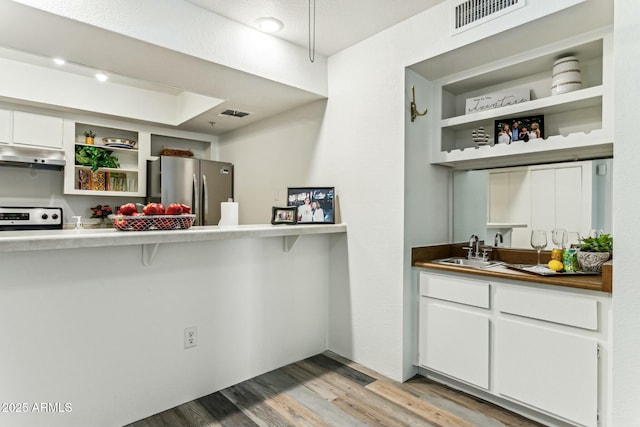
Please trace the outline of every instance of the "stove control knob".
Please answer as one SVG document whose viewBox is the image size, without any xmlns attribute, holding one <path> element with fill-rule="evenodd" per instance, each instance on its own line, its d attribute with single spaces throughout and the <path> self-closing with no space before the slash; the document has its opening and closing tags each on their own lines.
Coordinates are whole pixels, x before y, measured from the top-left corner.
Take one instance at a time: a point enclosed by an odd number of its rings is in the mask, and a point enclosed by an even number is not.
<svg viewBox="0 0 640 427">
<path fill-rule="evenodd" d="M 55 214 L 52 215 L 52 219 L 55 220 L 59 219 L 58 218 L 58 214 L 53 213 Z"/>
<path fill-rule="evenodd" d="M 48 215 L 45 213 L 43 213 L 41 217 L 44 221 L 45 220 L 48 219 Z"/>
</svg>

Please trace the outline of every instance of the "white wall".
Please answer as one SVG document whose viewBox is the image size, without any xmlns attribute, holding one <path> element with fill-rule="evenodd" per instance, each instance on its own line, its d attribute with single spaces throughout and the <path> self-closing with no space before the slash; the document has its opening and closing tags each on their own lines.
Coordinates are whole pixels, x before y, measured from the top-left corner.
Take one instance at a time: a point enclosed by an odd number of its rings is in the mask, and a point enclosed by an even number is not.
<svg viewBox="0 0 640 427">
<path fill-rule="evenodd" d="M 283 238 L 259 238 L 161 245 L 151 267 L 141 266 L 141 246 L 7 253 L 0 256 L 0 334 L 2 341 L 0 348 L 0 402 L 29 402 L 29 413 L 0 413 L 0 427 L 36 426 L 63 427 L 121 426 L 284 365 L 324 351 L 327 347 L 330 262 L 328 249 L 341 247 L 341 236 L 301 236 L 291 252 L 283 252 Z M 64 413 L 33 413 L 31 407 L 37 402 L 70 403 L 72 411 Z M 183 349 L 183 328 L 198 326 L 198 347 Z"/>
<path fill-rule="evenodd" d="M 433 170 L 424 162 L 426 170 L 421 173 L 412 166 L 405 166 L 405 158 L 423 155 L 415 144 L 429 144 L 426 130 L 419 121 L 413 131 L 404 132 L 407 125 L 408 101 L 404 67 L 459 46 L 553 12 L 575 2 L 532 2 L 515 20 L 500 20 L 488 27 L 469 31 L 454 39 L 448 36 L 449 3 L 445 2 L 394 27 L 378 34 L 329 58 L 329 99 L 314 159 L 312 178 L 318 176 L 318 180 L 335 182 L 340 194 L 342 219 L 349 225 L 349 287 L 339 295 L 332 295 L 332 303 L 337 300 L 350 302 L 344 309 L 349 321 L 343 329 L 333 331 L 329 341 L 331 349 L 395 379 L 405 378 L 413 372 L 411 364 L 411 315 L 407 297 L 410 287 L 408 280 L 409 246 L 439 243 L 446 239 L 448 225 L 443 208 L 447 203 L 445 173 Z M 424 186 L 423 200 L 406 202 L 405 197 L 418 197 L 413 189 L 405 190 L 405 175 L 418 178 Z M 405 212 L 405 207 L 429 205 L 421 225 Z M 420 110 L 431 105 L 423 97 L 418 104 Z M 428 86 L 424 81 L 417 83 L 428 91 Z M 404 220 L 412 221 L 411 225 L 405 228 Z"/>
<path fill-rule="evenodd" d="M 409 378 L 416 373 L 414 366 L 417 353 L 418 333 L 417 305 L 418 301 L 416 297 L 418 293 L 416 273 L 410 264 L 412 247 L 422 246 L 426 244 L 445 243 L 449 241 L 449 229 L 452 212 L 450 212 L 448 200 L 450 168 L 437 166 L 428 166 L 432 154 L 428 130 L 434 117 L 418 117 L 411 123 L 410 116 L 411 86 L 415 87 L 417 108 L 421 113 L 433 97 L 433 85 L 415 72 L 406 69 L 404 99 L 405 112 L 404 195 L 404 295 L 403 312 L 404 324 L 403 343 L 404 353 L 402 378 Z"/>
<path fill-rule="evenodd" d="M 448 228 L 447 176 L 444 169 L 428 166 L 428 119 L 408 124 L 408 83 L 415 81 L 423 91 L 417 107 L 431 107 L 424 93 L 430 90 L 429 82 L 414 74 L 405 74 L 405 67 L 419 61 L 560 9 L 577 1 L 553 2 L 532 1 L 527 9 L 516 12 L 517 19 L 501 20 L 488 27 L 471 30 L 452 40 L 448 35 L 449 6 L 446 2 L 329 58 L 328 70 L 329 98 L 322 118 L 311 111 L 299 111 L 300 115 L 264 121 L 259 125 L 224 138 L 220 154 L 240 165 L 251 165 L 260 172 L 254 180 L 249 174 L 243 179 L 241 167 L 237 172 L 237 198 L 245 197 L 239 188 L 252 193 L 251 206 L 260 206 L 262 212 L 274 203 L 261 194 L 272 195 L 274 187 L 284 185 L 276 166 L 271 172 L 277 179 L 264 172 L 268 167 L 260 164 L 266 159 L 275 160 L 269 148 L 283 155 L 281 137 L 287 138 L 287 127 L 294 127 L 289 143 L 303 143 L 304 161 L 309 161 L 306 182 L 310 184 L 335 185 L 340 204 L 341 220 L 348 224 L 348 282 L 341 287 L 333 285 L 331 297 L 332 314 L 343 321 L 330 329 L 329 348 L 395 379 L 405 378 L 413 373 L 412 360 L 411 294 L 410 247 L 447 241 Z M 297 129 L 295 123 L 303 117 L 322 120 L 316 142 L 311 128 Z M 302 174 L 299 167 L 287 167 L 293 182 Z M 249 218 L 240 202 L 241 218 L 248 222 Z M 405 211 L 412 208 L 426 208 L 423 214 Z"/>
<path fill-rule="evenodd" d="M 144 202 L 144 198 L 135 198 L 88 196 L 63 195 L 63 171 L 33 170 L 29 168 L 9 167 L 0 167 L 0 206 L 43 206 L 62 207 L 64 223 L 69 225 L 74 224 L 73 216 L 78 215 L 83 216 L 83 222 L 88 224 L 92 221 L 87 219 L 91 214 L 90 208 L 99 205 L 109 205 L 113 207 L 132 202 Z"/>
<path fill-rule="evenodd" d="M 239 206 L 239 223 L 244 224 L 269 223 L 271 216 L 271 206 L 287 206 L 287 187 L 306 186 L 331 186 L 336 183 L 332 181 L 314 181 L 310 179 L 310 169 L 313 163 L 318 137 L 327 101 L 318 101 L 227 134 L 220 137 L 219 149 L 219 158 L 234 163 L 234 193 Z"/>
<path fill-rule="evenodd" d="M 613 397 L 613 426 L 618 427 L 636 426 L 640 424 L 640 415 L 638 409 L 638 398 L 640 394 L 640 342 L 639 328 L 640 322 L 640 279 L 638 273 L 638 243 L 640 239 L 640 228 L 638 224 L 638 213 L 640 209 L 638 186 L 640 179 L 640 147 L 634 134 L 638 119 L 637 103 L 640 96 L 640 86 L 637 79 L 640 74 L 640 47 L 637 30 L 640 13 L 640 3 L 636 0 L 615 0 L 614 50 L 615 54 L 615 103 L 614 188 L 613 231 L 615 242 L 615 250 L 613 296 Z"/>
</svg>

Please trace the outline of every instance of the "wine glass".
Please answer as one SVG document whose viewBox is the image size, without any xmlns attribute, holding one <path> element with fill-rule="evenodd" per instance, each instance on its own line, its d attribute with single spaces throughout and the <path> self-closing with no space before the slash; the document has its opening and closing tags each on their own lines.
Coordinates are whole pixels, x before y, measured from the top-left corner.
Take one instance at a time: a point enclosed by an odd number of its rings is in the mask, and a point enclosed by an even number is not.
<svg viewBox="0 0 640 427">
<path fill-rule="evenodd" d="M 561 249 L 565 247 L 565 246 L 568 242 L 568 235 L 566 230 L 557 228 L 552 230 L 552 240 L 558 249 Z"/>
<path fill-rule="evenodd" d="M 581 237 L 580 239 L 580 234 L 577 232 L 567 232 L 567 248 L 577 247 L 580 243 Z"/>
<path fill-rule="evenodd" d="M 537 252 L 537 265 L 539 266 L 541 265 L 540 260 L 540 254 L 541 250 L 547 246 L 547 236 L 545 230 L 532 230 L 531 235 L 531 242 L 530 240 L 531 245 Z"/>
</svg>

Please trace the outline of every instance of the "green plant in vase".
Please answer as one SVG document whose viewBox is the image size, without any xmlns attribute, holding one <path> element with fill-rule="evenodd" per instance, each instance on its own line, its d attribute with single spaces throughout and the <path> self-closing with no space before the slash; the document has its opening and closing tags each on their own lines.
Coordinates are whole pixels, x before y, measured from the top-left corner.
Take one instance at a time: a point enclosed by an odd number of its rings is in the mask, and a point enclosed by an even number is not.
<svg viewBox="0 0 640 427">
<path fill-rule="evenodd" d="M 94 143 L 94 139 L 96 136 L 96 134 L 91 130 L 89 130 L 84 132 L 85 139 L 85 143 L 88 144 L 93 145 Z"/>
<path fill-rule="evenodd" d="M 577 255 L 579 267 L 584 271 L 588 271 L 601 272 L 603 263 L 609 260 L 611 256 L 613 248 L 613 238 L 608 234 L 603 233 L 597 236 L 582 238 L 581 241 L 580 250 Z"/>
<path fill-rule="evenodd" d="M 75 149 L 75 161 L 77 165 L 90 166 L 93 173 L 100 168 L 120 168 L 118 157 L 112 156 L 113 151 L 101 147 L 81 146 L 77 145 Z"/>
</svg>

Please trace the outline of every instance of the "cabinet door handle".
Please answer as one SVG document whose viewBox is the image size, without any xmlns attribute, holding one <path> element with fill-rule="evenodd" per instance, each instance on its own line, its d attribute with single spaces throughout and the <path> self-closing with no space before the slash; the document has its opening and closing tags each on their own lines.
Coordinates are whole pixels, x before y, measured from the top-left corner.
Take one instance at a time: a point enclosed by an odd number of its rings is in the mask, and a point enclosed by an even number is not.
<svg viewBox="0 0 640 427">
<path fill-rule="evenodd" d="M 208 209 L 209 205 L 208 200 L 208 189 L 207 184 L 206 175 L 202 175 L 201 178 L 202 179 L 203 191 L 202 201 L 203 205 L 203 218 L 202 225 L 206 224 L 207 223 L 208 213 Z"/>
<path fill-rule="evenodd" d="M 194 173 L 193 175 L 192 194 L 192 205 L 194 208 L 193 213 L 197 214 L 196 215 L 195 221 L 195 225 L 200 225 L 199 201 L 199 197 L 197 181 L 197 177 Z"/>
</svg>

